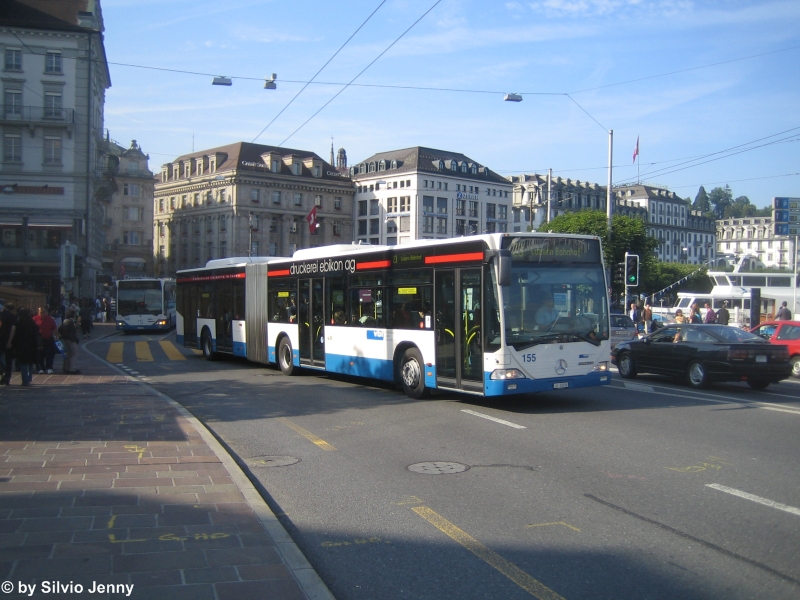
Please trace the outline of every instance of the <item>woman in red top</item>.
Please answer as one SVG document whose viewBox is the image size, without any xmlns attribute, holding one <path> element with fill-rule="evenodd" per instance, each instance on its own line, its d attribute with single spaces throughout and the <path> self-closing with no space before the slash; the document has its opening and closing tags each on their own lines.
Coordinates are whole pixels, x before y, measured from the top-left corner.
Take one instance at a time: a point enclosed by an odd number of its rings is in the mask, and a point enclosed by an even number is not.
<svg viewBox="0 0 800 600">
<path fill-rule="evenodd" d="M 37 358 L 38 368 L 38 372 L 41 374 L 45 372 L 52 374 L 53 360 L 56 352 L 55 337 L 57 329 L 57 325 L 54 318 L 49 315 L 48 309 L 39 306 L 37 315 L 33 317 L 33 321 L 38 325 L 43 344 L 43 350 Z"/>
</svg>

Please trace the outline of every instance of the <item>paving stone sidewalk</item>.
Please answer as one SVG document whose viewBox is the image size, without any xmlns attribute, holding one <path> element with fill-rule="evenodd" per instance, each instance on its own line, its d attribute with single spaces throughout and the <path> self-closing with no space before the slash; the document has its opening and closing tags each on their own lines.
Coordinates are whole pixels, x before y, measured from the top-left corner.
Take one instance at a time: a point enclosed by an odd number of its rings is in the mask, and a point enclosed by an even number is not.
<svg viewBox="0 0 800 600">
<path fill-rule="evenodd" d="M 21 585 L 35 585 L 33 598 L 125 597 L 133 585 L 129 598 L 154 599 L 328 599 L 332 596 L 245 476 L 212 436 L 181 407 L 82 351 L 79 375 L 36 375 L 31 387 L 22 387 L 17 373 L 10 386 L 0 387 L 0 582 L 11 582 L 14 590 L 5 597 L 23 597 Z M 107 584 L 115 584 L 101 594 L 89 592 Z M 68 586 L 56 594 L 55 582 Z"/>
</svg>

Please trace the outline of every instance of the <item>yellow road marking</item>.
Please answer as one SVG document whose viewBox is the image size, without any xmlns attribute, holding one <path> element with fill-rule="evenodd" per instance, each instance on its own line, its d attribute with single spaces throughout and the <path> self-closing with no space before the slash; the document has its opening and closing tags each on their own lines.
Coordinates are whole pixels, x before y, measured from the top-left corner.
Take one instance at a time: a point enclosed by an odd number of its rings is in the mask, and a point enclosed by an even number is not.
<svg viewBox="0 0 800 600">
<path fill-rule="evenodd" d="M 542 523 L 525 525 L 528 527 L 538 527 L 556 525 L 561 525 L 573 530 L 573 531 L 580 532 L 580 529 L 570 525 L 562 520 L 558 522 Z"/>
<path fill-rule="evenodd" d="M 439 515 L 429 507 L 421 506 L 410 509 L 485 562 L 497 570 L 527 592 L 540 600 L 564 600 L 564 598 L 548 588 L 510 562 L 491 550 L 462 530 Z"/>
<path fill-rule="evenodd" d="M 185 356 L 181 353 L 179 349 L 173 343 L 169 341 L 159 341 L 159 344 L 166 354 L 170 360 L 186 360 Z"/>
<path fill-rule="evenodd" d="M 196 349 L 191 349 L 191 353 L 192 351 L 195 355 L 200 356 L 202 355 L 202 350 Z"/>
<path fill-rule="evenodd" d="M 153 362 L 153 357 L 151 352 L 149 348 L 148 342 L 142 341 L 136 341 L 135 345 L 137 361 L 142 362 Z"/>
<path fill-rule="evenodd" d="M 113 364 L 121 363 L 123 360 L 123 354 L 124 342 L 111 342 L 106 358 L 107 361 Z"/>
<path fill-rule="evenodd" d="M 290 428 L 301 435 L 321 448 L 329 451 L 336 450 L 336 448 L 326 442 L 288 419 L 284 418 L 278 418 Z"/>
</svg>

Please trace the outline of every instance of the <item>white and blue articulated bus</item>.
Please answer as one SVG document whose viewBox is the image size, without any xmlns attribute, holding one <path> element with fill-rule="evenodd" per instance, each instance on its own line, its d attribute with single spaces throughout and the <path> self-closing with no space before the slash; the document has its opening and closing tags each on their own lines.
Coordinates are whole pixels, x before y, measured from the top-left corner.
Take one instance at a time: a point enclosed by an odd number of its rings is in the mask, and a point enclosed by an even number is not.
<svg viewBox="0 0 800 600">
<path fill-rule="evenodd" d="M 516 233 L 483 235 L 454 239 L 416 242 L 399 246 L 329 246 L 297 251 L 292 258 L 230 259 L 210 262 L 206 268 L 178 272 L 178 343 L 201 349 L 209 360 L 224 351 L 258 362 L 277 364 L 287 376 L 301 369 L 325 371 L 395 382 L 410 396 L 418 399 L 434 389 L 495 396 L 610 384 L 608 291 L 600 241 L 597 237 L 559 234 Z"/>
<path fill-rule="evenodd" d="M 118 280 L 116 286 L 116 322 L 117 330 L 128 332 L 135 331 L 147 331 L 168 330 L 176 324 L 176 285 L 174 279 L 140 278 Z"/>
</svg>

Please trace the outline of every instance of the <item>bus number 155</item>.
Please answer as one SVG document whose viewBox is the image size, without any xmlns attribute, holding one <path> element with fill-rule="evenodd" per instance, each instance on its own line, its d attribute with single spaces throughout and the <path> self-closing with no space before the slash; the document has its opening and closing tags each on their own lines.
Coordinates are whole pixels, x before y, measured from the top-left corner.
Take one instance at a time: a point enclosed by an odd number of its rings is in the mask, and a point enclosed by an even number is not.
<svg viewBox="0 0 800 600">
<path fill-rule="evenodd" d="M 522 361 L 527 363 L 531 363 L 536 361 L 536 355 L 531 353 L 527 353 L 529 354 L 523 354 L 521 355 Z"/>
</svg>

